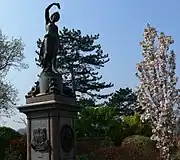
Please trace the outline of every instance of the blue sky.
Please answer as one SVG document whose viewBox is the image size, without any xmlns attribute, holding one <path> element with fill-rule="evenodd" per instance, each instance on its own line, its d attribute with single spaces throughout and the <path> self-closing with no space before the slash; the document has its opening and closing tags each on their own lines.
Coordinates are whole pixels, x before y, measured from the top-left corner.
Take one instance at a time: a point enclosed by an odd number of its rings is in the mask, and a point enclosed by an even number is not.
<svg viewBox="0 0 180 160">
<path fill-rule="evenodd" d="M 105 53 L 109 53 L 111 60 L 100 72 L 103 76 L 103 80 L 107 82 L 111 82 L 115 84 L 114 88 L 104 91 L 107 92 L 111 92 L 122 87 L 129 87 L 133 88 L 138 84 L 138 80 L 135 76 L 136 68 L 136 63 L 141 62 L 141 50 L 139 43 L 142 39 L 143 30 L 147 23 L 148 23 L 157 28 L 158 31 L 162 31 L 166 34 L 172 36 L 175 42 L 172 47 L 177 55 L 177 75 L 180 76 L 180 17 L 179 7 L 180 3 L 178 0 L 153 0 L 149 1 L 139 0 L 90 0 L 92 1 L 84 0 L 61 0 L 61 19 L 58 25 L 60 29 L 64 26 L 71 28 L 80 29 L 85 34 L 92 34 L 99 33 L 100 37 L 99 41 L 104 49 Z M 57 0 L 28 0 L 0 0 L 0 27 L 4 33 L 10 37 L 22 37 L 23 41 L 25 44 L 25 50 L 26 62 L 31 66 L 28 70 L 20 72 L 10 72 L 8 76 L 9 80 L 16 86 L 19 91 L 19 95 L 20 99 L 19 104 L 24 104 L 25 100 L 24 95 L 26 94 L 37 79 L 37 75 L 40 71 L 40 69 L 36 67 L 34 60 L 36 47 L 36 41 L 38 38 L 42 38 L 45 33 L 44 18 L 44 10 L 46 6 L 53 2 L 60 2 Z M 15 128 L 19 128 L 24 126 L 13 122 L 13 120 L 19 120 L 20 114 L 9 119 L 5 119 L 7 121 L 6 125 Z M 2 117 L 0 121 L 5 120 Z"/>
</svg>

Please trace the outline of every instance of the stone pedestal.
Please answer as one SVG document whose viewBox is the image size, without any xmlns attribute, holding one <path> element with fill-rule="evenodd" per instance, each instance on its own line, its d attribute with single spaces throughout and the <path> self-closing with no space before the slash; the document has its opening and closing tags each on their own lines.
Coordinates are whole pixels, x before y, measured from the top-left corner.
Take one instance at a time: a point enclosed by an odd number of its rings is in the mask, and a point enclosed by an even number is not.
<svg viewBox="0 0 180 160">
<path fill-rule="evenodd" d="M 80 109 L 80 107 L 76 105 L 74 97 L 70 97 L 61 95 L 49 94 L 51 95 L 39 95 L 35 97 L 27 98 L 26 101 L 26 105 L 22 106 L 18 108 L 21 112 L 27 115 L 28 122 L 27 143 L 27 160 L 75 160 L 75 142 L 74 123 L 74 119 L 77 113 Z"/>
<path fill-rule="evenodd" d="M 47 93 L 49 91 L 50 87 L 50 86 L 52 83 L 53 81 L 55 84 L 55 86 L 54 86 L 59 92 L 60 93 L 62 94 L 63 92 L 63 88 L 62 77 L 61 75 L 56 73 L 42 72 L 40 75 L 39 81 L 40 87 L 40 93 Z"/>
</svg>

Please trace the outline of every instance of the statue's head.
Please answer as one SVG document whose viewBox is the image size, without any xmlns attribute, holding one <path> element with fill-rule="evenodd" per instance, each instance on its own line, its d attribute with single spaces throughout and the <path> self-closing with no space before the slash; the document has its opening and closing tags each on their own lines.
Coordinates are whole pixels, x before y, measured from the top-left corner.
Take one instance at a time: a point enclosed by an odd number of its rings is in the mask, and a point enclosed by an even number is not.
<svg viewBox="0 0 180 160">
<path fill-rule="evenodd" d="M 60 15 L 59 12 L 56 12 L 52 14 L 51 17 L 51 21 L 55 23 L 56 22 L 60 19 Z"/>
</svg>

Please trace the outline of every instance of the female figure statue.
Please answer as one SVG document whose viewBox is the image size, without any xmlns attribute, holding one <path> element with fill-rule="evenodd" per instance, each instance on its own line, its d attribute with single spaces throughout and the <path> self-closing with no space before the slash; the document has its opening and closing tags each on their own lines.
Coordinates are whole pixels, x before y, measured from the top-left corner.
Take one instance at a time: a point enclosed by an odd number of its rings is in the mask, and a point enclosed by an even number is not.
<svg viewBox="0 0 180 160">
<path fill-rule="evenodd" d="M 56 6 L 60 9 L 60 4 L 58 3 L 52 3 L 52 4 L 48 6 L 45 10 L 45 14 L 46 28 L 46 34 L 44 37 L 44 39 L 42 45 L 40 49 L 40 53 L 39 57 L 41 65 L 43 69 L 43 71 L 47 72 L 56 72 L 56 58 L 59 47 L 59 41 L 58 28 L 55 23 L 60 19 L 60 14 L 57 12 L 53 13 L 50 18 L 49 15 L 49 11 L 51 7 L 55 5 Z"/>
</svg>

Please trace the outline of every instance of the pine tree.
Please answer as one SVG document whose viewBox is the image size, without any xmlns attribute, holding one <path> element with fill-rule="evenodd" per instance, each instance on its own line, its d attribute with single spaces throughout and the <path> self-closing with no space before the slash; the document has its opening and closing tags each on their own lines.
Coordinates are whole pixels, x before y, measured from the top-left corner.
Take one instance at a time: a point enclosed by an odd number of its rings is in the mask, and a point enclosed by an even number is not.
<svg viewBox="0 0 180 160">
<path fill-rule="evenodd" d="M 96 44 L 96 42 L 99 38 L 99 34 L 93 35 L 82 35 L 81 31 L 72 29 L 72 30 L 68 29 L 64 27 L 59 33 L 60 43 L 60 47 L 59 52 L 57 58 L 57 70 L 62 74 L 65 86 L 72 87 L 75 94 L 78 99 L 83 99 L 83 101 L 86 97 L 89 101 L 89 98 L 94 101 L 98 99 L 106 99 L 110 94 L 103 95 L 99 93 L 103 89 L 112 87 L 114 85 L 111 83 L 101 82 L 102 76 L 100 76 L 98 70 L 102 68 L 110 60 L 108 54 L 104 54 L 100 44 Z M 39 39 L 37 43 L 39 49 L 41 46 L 41 40 Z M 39 54 L 38 50 L 36 54 Z M 35 60 L 38 62 L 38 59 Z"/>
<path fill-rule="evenodd" d="M 108 106 L 117 108 L 117 112 L 119 116 L 129 116 L 133 115 L 136 109 L 136 104 L 137 98 L 136 94 L 131 90 L 133 89 L 131 89 L 127 87 L 128 88 L 122 89 L 124 88 L 121 88 L 113 93 L 111 97 L 109 98 L 109 102 L 107 102 L 107 104 Z"/>
</svg>

